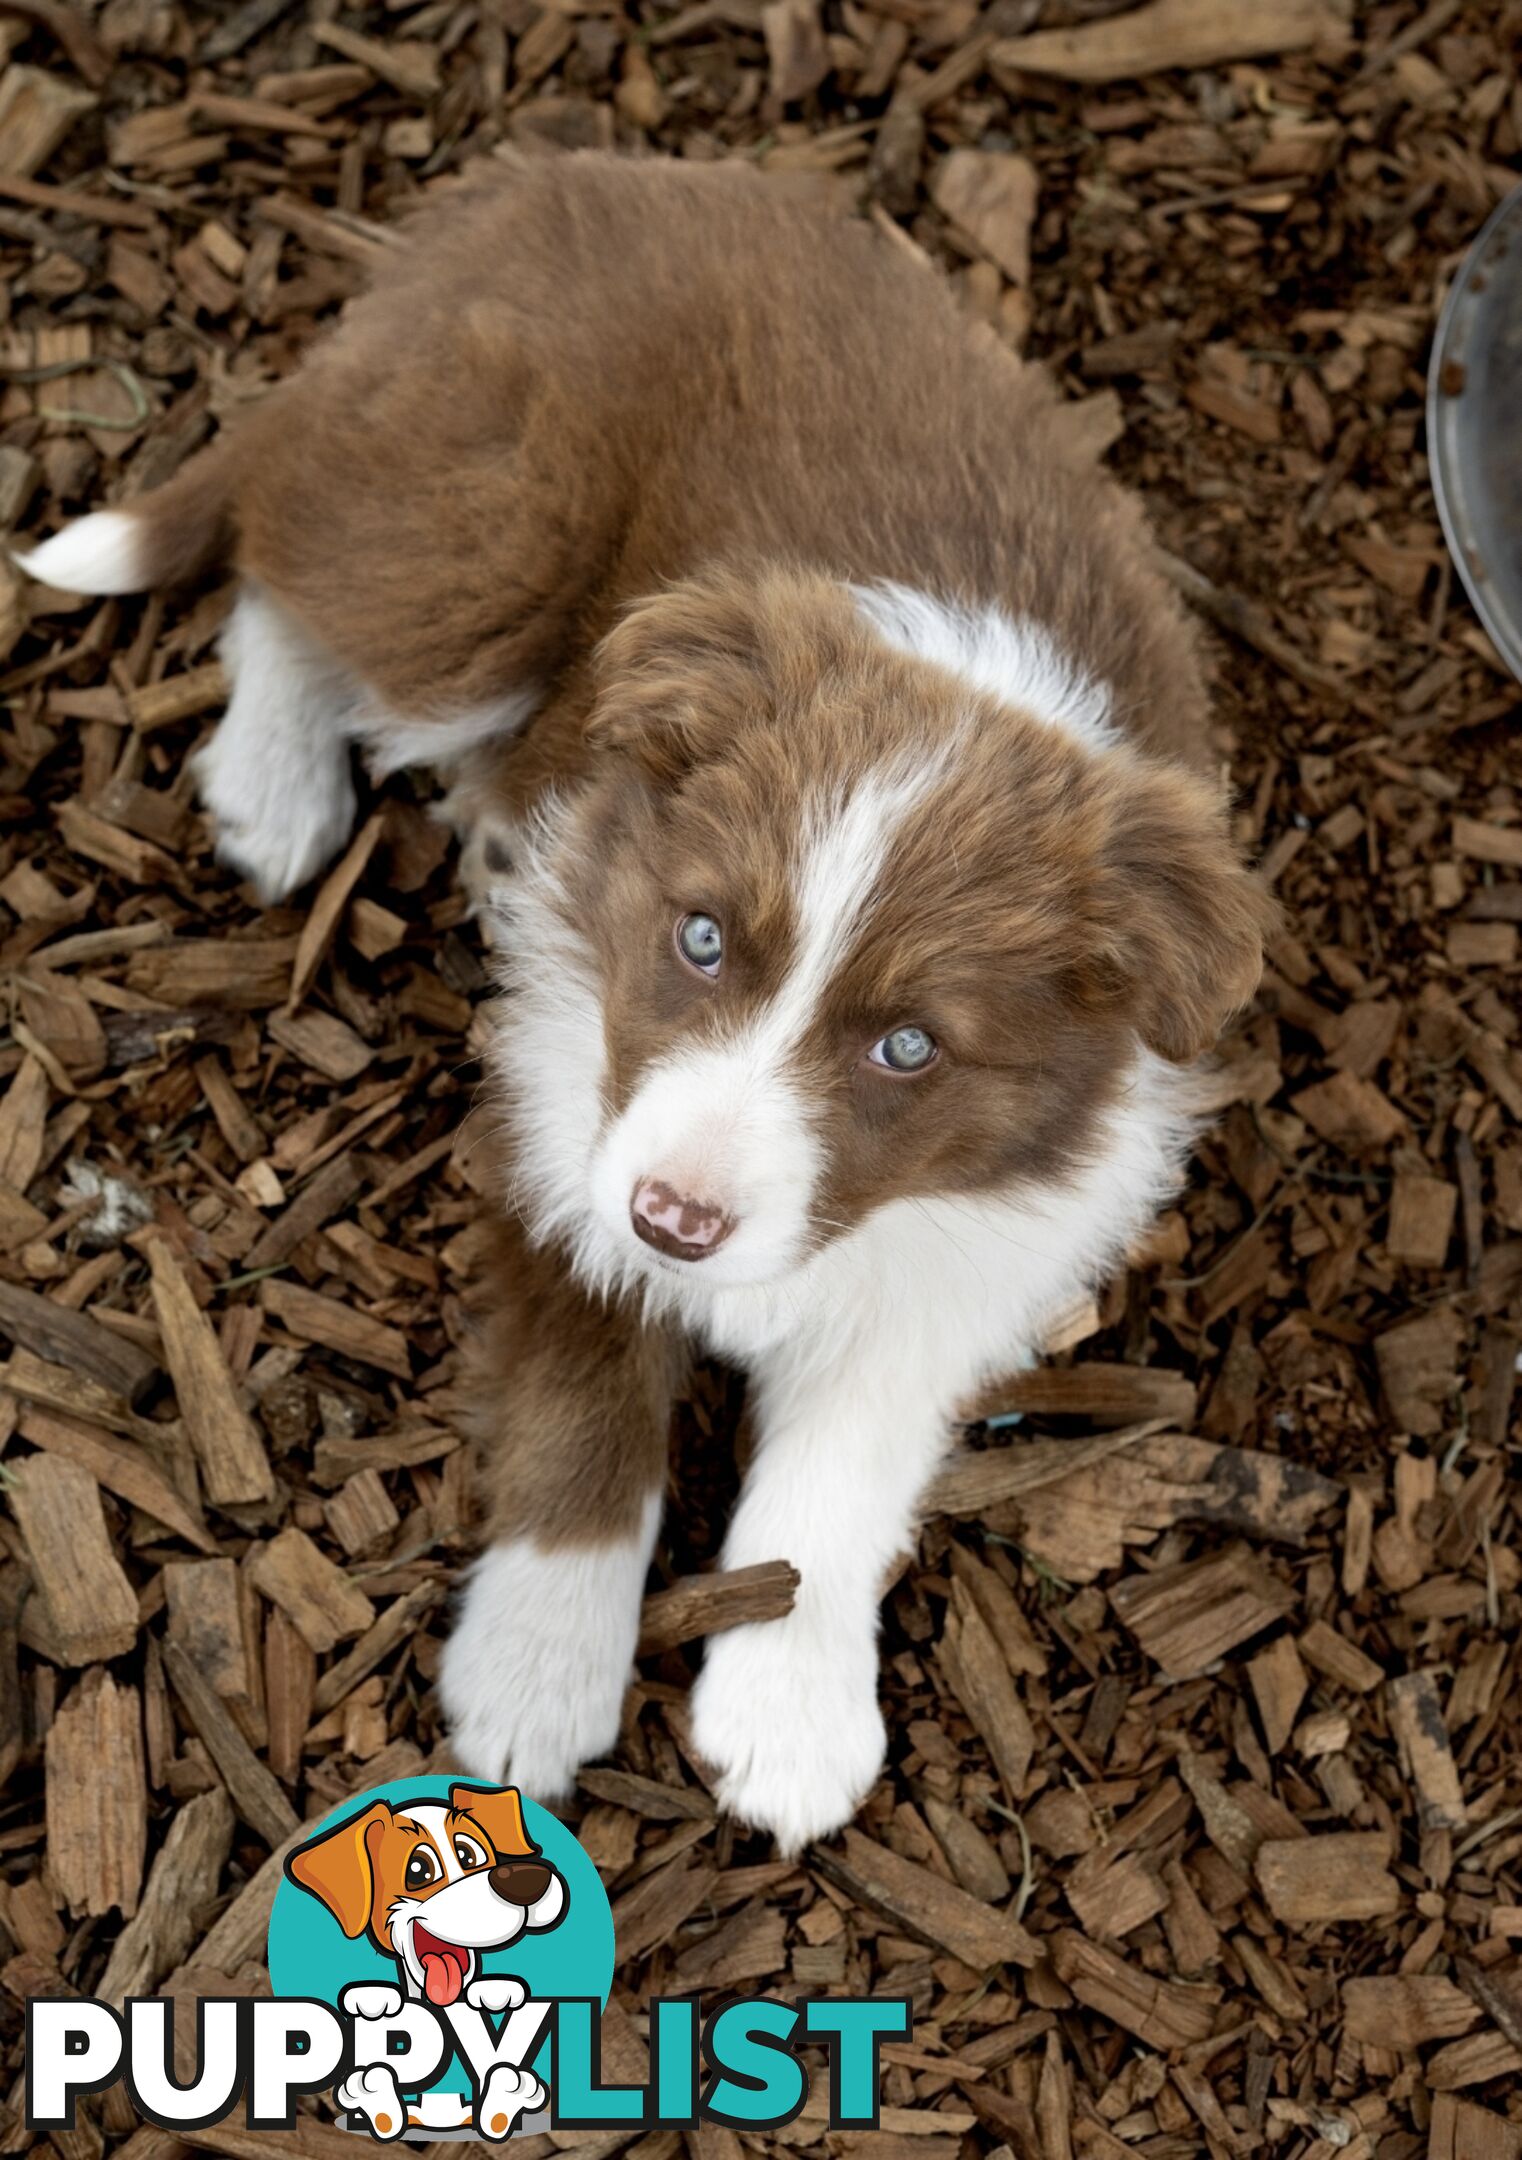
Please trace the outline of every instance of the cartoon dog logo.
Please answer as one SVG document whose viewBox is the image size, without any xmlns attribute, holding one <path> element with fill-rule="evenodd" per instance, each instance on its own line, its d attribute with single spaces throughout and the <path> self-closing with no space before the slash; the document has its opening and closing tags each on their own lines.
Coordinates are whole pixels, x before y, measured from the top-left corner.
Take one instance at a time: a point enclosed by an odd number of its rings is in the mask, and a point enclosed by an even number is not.
<svg viewBox="0 0 1522 2160">
<path fill-rule="evenodd" d="M 521 1980 L 481 1972 L 481 1952 L 508 1946 L 526 1932 L 553 1929 L 567 1908 L 565 1883 L 527 1835 L 517 1790 L 455 1784 L 447 1802 L 418 1802 L 399 1809 L 382 1799 L 295 1849 L 284 1862 L 288 1878 L 325 1905 L 349 1939 L 364 1937 L 396 1962 L 400 1988 L 366 1982 L 344 1989 L 343 2008 L 358 2018 L 396 2016 L 406 1995 L 444 2010 L 462 1998 L 471 2008 L 496 2014 L 518 2008 L 528 1997 Z M 471 2124 L 472 2104 L 464 2095 L 427 2093 L 405 2109 L 394 2072 L 382 2065 L 354 2072 L 337 2090 L 339 2104 L 364 2116 L 374 2136 L 394 2138 L 407 2126 L 435 2131 Z M 482 2126 L 505 2117 L 515 2121 L 544 2104 L 547 2094 L 531 2072 L 495 2069 L 481 2100 Z"/>
</svg>

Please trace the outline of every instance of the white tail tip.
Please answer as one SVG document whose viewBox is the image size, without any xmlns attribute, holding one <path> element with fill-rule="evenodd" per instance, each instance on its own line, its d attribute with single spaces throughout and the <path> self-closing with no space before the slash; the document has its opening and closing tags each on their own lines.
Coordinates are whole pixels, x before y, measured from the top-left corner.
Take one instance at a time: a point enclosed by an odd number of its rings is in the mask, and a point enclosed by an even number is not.
<svg viewBox="0 0 1522 2160">
<path fill-rule="evenodd" d="M 98 595 L 123 594 L 141 591 L 149 584 L 142 522 L 130 512 L 108 510 L 89 515 L 48 539 L 27 554 L 15 553 L 14 560 L 30 577 L 64 592 Z"/>
</svg>

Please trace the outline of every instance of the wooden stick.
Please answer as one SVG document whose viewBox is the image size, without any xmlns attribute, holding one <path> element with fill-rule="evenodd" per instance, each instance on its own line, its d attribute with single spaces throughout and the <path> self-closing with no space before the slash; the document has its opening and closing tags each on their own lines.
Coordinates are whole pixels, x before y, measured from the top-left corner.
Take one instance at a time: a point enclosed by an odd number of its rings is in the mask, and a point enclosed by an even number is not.
<svg viewBox="0 0 1522 2160">
<path fill-rule="evenodd" d="M 16 15 L 47 30 L 54 36 L 77 71 L 92 88 L 101 88 L 113 70 L 114 59 L 90 29 L 80 11 L 57 0 L 0 0 L 0 12 Z"/>
<path fill-rule="evenodd" d="M 215 1899 L 234 1830 L 234 1810 L 226 1792 L 219 1787 L 191 1799 L 174 1817 L 151 1870 L 137 1912 L 113 1944 L 108 1964 L 94 1992 L 119 2008 L 126 1997 L 150 1994 L 171 1967 L 181 1961 L 192 1942 L 194 1914 Z"/>
<path fill-rule="evenodd" d="M 19 1760 L 25 1740 L 17 1624 L 26 1589 L 26 1571 L 15 1567 L 0 1575 L 0 1790 L 6 1786 Z"/>
<path fill-rule="evenodd" d="M 1512 2047 L 1522 2053 L 1522 2009 L 1508 1992 L 1498 1986 L 1488 1973 L 1469 1958 L 1457 1957 L 1454 1966 L 1454 1976 L 1458 1984 L 1482 2010 Z"/>
<path fill-rule="evenodd" d="M 13 1284 L 0 1282 L 0 1333 L 49 1362 L 89 1376 L 137 1409 L 162 1375 L 158 1362 L 142 1349 L 118 1337 L 87 1316 Z"/>
<path fill-rule="evenodd" d="M 184 1650 L 166 1639 L 161 1646 L 165 1669 L 189 1726 L 201 1739 L 225 1783 L 240 1816 L 274 1848 L 298 1827 L 298 1816 L 278 1782 L 252 1750 L 221 1699 Z"/>
<path fill-rule="evenodd" d="M 184 1971 L 201 1968 L 232 1974 L 250 1960 L 263 1960 L 270 1917 L 277 1888 L 283 1879 L 283 1863 L 289 1852 L 307 1835 L 307 1824 L 297 1824 L 272 1849 L 268 1858 L 234 1895 L 203 1938 L 162 1986 L 164 1994 L 174 1994 Z"/>
<path fill-rule="evenodd" d="M 1271 624 L 1264 612 L 1241 595 L 1222 589 L 1184 560 L 1162 549 L 1157 551 L 1162 568 L 1176 587 L 1198 610 L 1305 687 L 1345 705 L 1358 703 L 1339 677 L 1301 655 Z"/>
<path fill-rule="evenodd" d="M 28 957 L 25 972 L 32 975 L 114 957 L 167 942 L 172 934 L 167 925 L 155 920 L 97 931 L 77 933 L 41 947 Z"/>
<path fill-rule="evenodd" d="M 322 1675 L 313 1693 L 313 1713 L 319 1717 L 337 1705 L 363 1679 L 404 1642 L 409 1640 L 420 1618 L 445 1594 L 443 1581 L 427 1581 L 393 1602 L 353 1645 L 347 1654 Z"/>
<path fill-rule="evenodd" d="M 927 1512 L 962 1516 L 977 1515 L 987 1508 L 1051 1484 L 1104 1460 L 1167 1427 L 1167 1419 L 1155 1418 L 1122 1430 L 1073 1440 L 1043 1440 L 963 1456 L 933 1481 L 926 1499 Z"/>
<path fill-rule="evenodd" d="M 365 1174 L 353 1154 L 346 1154 L 333 1159 L 314 1175 L 302 1191 L 261 1233 L 241 1264 L 251 1271 L 282 1265 L 306 1238 L 346 1211 L 365 1183 Z"/>
<path fill-rule="evenodd" d="M 203 1521 L 170 1484 L 143 1444 L 108 1438 L 104 1433 L 72 1418 L 29 1405 L 20 1410 L 19 1431 L 33 1446 L 70 1459 L 89 1473 L 99 1485 L 125 1499 L 206 1554 L 216 1555 L 219 1549 Z"/>
<path fill-rule="evenodd" d="M 1041 1946 L 1011 1913 L 990 1905 L 925 1867 L 874 1841 L 853 1827 L 844 1832 L 844 1850 L 820 1846 L 810 1848 L 809 1866 L 857 1902 L 884 1917 L 900 1931 L 949 1954 L 980 1972 L 1011 1962 L 1029 1970 L 1041 1961 Z"/>
<path fill-rule="evenodd" d="M 39 1453 L 10 1470 L 9 1496 L 32 1566 L 52 1653 L 62 1662 L 82 1666 L 125 1655 L 135 1647 L 140 1625 L 139 1602 L 112 1548 L 97 1483 L 80 1465 L 50 1453 Z"/>
<path fill-rule="evenodd" d="M 781 1618 L 792 1609 L 800 1579 L 797 1568 L 778 1559 L 734 1570 L 687 1577 L 646 1598 L 642 1610 L 639 1655 L 651 1655 L 746 1623 Z"/>
<path fill-rule="evenodd" d="M 261 1436 L 240 1400 L 213 1327 L 196 1303 L 192 1290 L 164 1239 L 155 1237 L 149 1248 L 155 1309 L 185 1423 L 200 1461 L 208 1495 L 215 1505 L 262 1504 L 272 1500 L 276 1488 Z"/>
<path fill-rule="evenodd" d="M 76 189 L 66 188 L 13 174 L 0 176 L 0 195 L 42 210 L 66 213 L 108 226 L 150 232 L 155 224 L 153 213 L 146 205 L 128 201 L 119 201 Z"/>
<path fill-rule="evenodd" d="M 129 1922 L 137 1910 L 147 1843 L 147 1798 L 140 1698 L 132 1685 L 120 1685 L 99 1665 L 86 1674 L 59 1709 L 46 1735 L 44 1756 L 48 1870 L 75 1915 L 102 1915 L 115 1906 Z"/>
</svg>

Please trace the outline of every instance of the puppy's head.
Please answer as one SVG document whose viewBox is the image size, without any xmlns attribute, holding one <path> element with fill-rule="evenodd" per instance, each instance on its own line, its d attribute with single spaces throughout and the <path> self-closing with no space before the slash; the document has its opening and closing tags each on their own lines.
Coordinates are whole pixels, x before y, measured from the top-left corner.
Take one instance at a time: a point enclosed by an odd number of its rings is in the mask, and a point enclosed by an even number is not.
<svg viewBox="0 0 1522 2160">
<path fill-rule="evenodd" d="M 514 1789 L 452 1786 L 447 1804 L 418 1802 L 398 1811 L 382 1800 L 294 1850 L 284 1864 L 288 1877 L 328 1907 L 349 1939 L 365 1935 L 379 1948 L 399 1958 L 415 1989 L 440 2007 L 453 2002 L 479 1969 L 479 1950 L 504 1946 L 526 1931 L 556 1926 L 565 1909 L 564 1880 L 541 1856 L 525 1832 L 519 1795 Z"/>
<path fill-rule="evenodd" d="M 1056 1178 L 1075 1159 L 1140 1043 L 1170 1061 L 1197 1057 L 1258 981 L 1263 904 L 1234 856 L 1217 794 L 1190 774 L 1022 713 L 881 637 L 856 596 L 828 579 L 780 573 L 685 584 L 635 609 L 605 642 L 592 731 L 603 765 L 556 853 L 557 908 L 595 962 L 606 1056 L 590 1171 L 591 1205 L 631 1266 L 717 1286 L 768 1282 L 893 1198 Z"/>
</svg>

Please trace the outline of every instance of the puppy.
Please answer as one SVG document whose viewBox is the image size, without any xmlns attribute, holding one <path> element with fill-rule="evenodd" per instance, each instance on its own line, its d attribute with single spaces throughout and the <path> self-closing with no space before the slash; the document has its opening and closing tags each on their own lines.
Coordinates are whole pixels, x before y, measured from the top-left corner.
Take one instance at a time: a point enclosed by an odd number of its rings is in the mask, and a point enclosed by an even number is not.
<svg viewBox="0 0 1522 2160">
<path fill-rule="evenodd" d="M 383 1800 L 294 1849 L 283 1864 L 290 1880 L 325 1904 L 349 1939 L 364 1937 L 397 1962 L 399 1988 L 364 1982 L 344 1990 L 344 2009 L 361 2018 L 395 2016 L 405 1994 L 445 2009 L 457 2001 L 494 2014 L 519 2008 L 527 1998 L 523 1983 L 509 1976 L 482 1975 L 480 1953 L 557 1926 L 567 1909 L 564 1880 L 527 1837 L 518 1792 L 454 1785 L 447 1804 L 415 1803 L 401 1813 Z M 464 2095 L 429 2093 L 408 2107 L 393 2068 L 382 2064 L 353 2072 L 338 2090 L 341 2105 L 364 2116 L 373 2134 L 389 2141 L 412 2127 L 455 2128 L 474 2119 Z M 480 2128 L 495 2141 L 547 2097 L 533 2073 L 494 2067 L 482 2097 Z"/>
<path fill-rule="evenodd" d="M 447 1805 L 419 1802 L 400 1813 L 383 1800 L 296 1848 L 284 1862 L 289 1879 L 325 1904 L 350 1940 L 363 1936 L 396 1961 L 403 1992 L 446 2009 L 480 1976 L 479 1951 L 508 1945 L 524 1933 L 557 1926 L 565 1911 L 565 1882 L 526 1836 L 518 1792 L 454 1785 Z"/>
<path fill-rule="evenodd" d="M 199 768 L 223 855 L 273 898 L 294 890 L 342 844 L 353 816 L 352 745 L 382 773 L 421 760 L 445 770 L 489 892 L 504 981 L 489 1063 L 500 1126 L 498 1245 L 475 1370 L 495 1497 L 489 1544 L 467 1583 L 440 1679 L 457 1751 L 470 1770 L 554 1798 L 616 1737 L 664 1488 L 669 1411 L 692 1343 L 748 1369 L 758 1434 L 723 1560 L 792 1560 L 802 1579 L 793 1612 L 712 1641 L 692 1706 L 692 1738 L 731 1809 L 791 1850 L 847 1821 L 883 1763 L 875 1646 L 879 1593 L 968 1395 L 1037 1354 L 1051 1316 L 1114 1266 L 1180 1177 L 1192 1132 L 1190 1068 L 1257 984 L 1266 906 L 1231 846 L 1195 649 L 1131 500 L 1066 447 L 1057 403 L 891 238 L 804 206 L 750 173 L 585 155 L 495 172 L 424 211 L 307 366 L 155 497 L 89 518 L 37 548 L 30 569 L 59 586 L 132 591 L 233 561 L 240 581 L 224 649 L 233 695 Z"/>
</svg>

